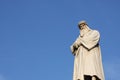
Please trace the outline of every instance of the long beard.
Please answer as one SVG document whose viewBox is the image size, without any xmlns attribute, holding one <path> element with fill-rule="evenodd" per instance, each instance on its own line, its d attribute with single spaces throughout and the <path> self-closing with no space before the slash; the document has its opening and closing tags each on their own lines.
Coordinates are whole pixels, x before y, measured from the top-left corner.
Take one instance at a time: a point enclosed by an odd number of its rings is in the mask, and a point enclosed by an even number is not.
<svg viewBox="0 0 120 80">
<path fill-rule="evenodd" d="M 80 36 L 82 37 L 90 30 L 86 28 L 81 30 L 80 31 Z"/>
</svg>

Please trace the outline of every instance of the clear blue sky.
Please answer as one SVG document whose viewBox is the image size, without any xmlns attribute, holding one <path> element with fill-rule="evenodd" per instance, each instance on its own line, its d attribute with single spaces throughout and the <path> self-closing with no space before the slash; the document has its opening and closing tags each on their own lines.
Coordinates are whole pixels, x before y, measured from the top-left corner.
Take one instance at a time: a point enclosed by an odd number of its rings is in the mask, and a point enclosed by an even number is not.
<svg viewBox="0 0 120 80">
<path fill-rule="evenodd" d="M 101 34 L 101 38 L 100 42 L 102 53 L 104 69 L 106 80 L 119 80 L 120 72 L 120 57 L 120 20 L 120 1 L 118 0 L 0 0 L 0 80 L 72 80 L 73 66 L 74 58 L 69 49 L 70 46 L 79 34 L 79 29 L 78 31 L 77 25 L 80 20 L 86 20 L 89 26 L 93 29 L 97 29 Z"/>
</svg>

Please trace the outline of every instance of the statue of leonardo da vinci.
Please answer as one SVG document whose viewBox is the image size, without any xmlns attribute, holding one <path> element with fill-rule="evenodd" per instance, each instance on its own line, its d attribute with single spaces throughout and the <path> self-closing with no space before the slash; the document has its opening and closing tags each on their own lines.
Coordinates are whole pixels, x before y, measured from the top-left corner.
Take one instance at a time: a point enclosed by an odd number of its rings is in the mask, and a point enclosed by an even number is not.
<svg viewBox="0 0 120 80">
<path fill-rule="evenodd" d="M 80 21 L 78 24 L 78 27 L 80 31 L 80 34 L 73 44 L 72 44 L 70 48 L 71 48 L 72 53 L 75 57 L 74 64 L 73 79 L 74 80 L 104 80 L 104 73 L 103 71 L 102 60 L 100 46 L 99 47 L 100 34 L 97 30 L 93 30 L 89 28 L 88 24 L 84 21 Z"/>
</svg>

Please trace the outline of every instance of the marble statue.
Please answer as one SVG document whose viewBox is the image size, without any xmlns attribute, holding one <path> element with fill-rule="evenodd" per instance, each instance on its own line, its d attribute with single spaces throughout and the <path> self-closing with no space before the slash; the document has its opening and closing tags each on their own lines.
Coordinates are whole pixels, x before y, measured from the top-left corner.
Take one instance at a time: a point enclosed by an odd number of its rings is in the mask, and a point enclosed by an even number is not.
<svg viewBox="0 0 120 80">
<path fill-rule="evenodd" d="M 78 27 L 80 30 L 80 34 L 73 44 L 70 46 L 72 53 L 75 57 L 74 64 L 73 79 L 74 80 L 104 80 L 104 73 L 103 71 L 102 60 L 100 46 L 99 47 L 100 34 L 97 30 L 93 30 L 89 28 L 87 23 L 85 21 L 81 21 L 78 23 Z"/>
</svg>

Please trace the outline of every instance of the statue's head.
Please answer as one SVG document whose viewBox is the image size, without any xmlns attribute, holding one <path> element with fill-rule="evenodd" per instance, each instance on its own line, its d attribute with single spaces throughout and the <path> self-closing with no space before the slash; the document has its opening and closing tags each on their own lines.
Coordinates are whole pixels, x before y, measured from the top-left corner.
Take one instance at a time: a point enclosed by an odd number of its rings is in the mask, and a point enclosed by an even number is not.
<svg viewBox="0 0 120 80">
<path fill-rule="evenodd" d="M 78 27 L 80 30 L 84 29 L 87 24 L 86 21 L 81 21 L 78 23 Z"/>
</svg>

